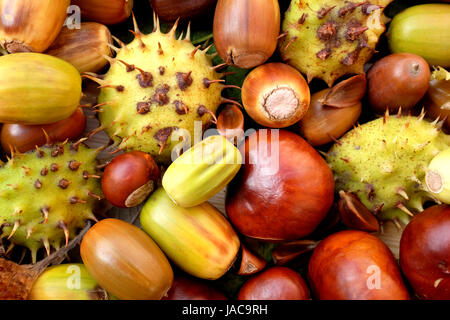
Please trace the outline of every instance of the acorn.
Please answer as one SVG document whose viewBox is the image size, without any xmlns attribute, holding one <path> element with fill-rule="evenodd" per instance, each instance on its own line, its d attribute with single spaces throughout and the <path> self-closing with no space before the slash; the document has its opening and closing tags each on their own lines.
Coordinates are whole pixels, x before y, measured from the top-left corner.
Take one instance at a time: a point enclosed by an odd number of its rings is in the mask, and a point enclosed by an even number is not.
<svg viewBox="0 0 450 320">
<path fill-rule="evenodd" d="M 244 107 L 251 118 L 261 125 L 272 128 L 283 128 L 291 125 L 299 121 L 306 113 L 309 107 L 310 101 L 310 91 L 307 83 L 299 71 L 283 63 L 270 63 L 258 67 L 248 74 L 244 82 L 242 89 L 242 99 Z"/>
<path fill-rule="evenodd" d="M 51 46 L 45 53 L 57 57 L 70 63 L 81 73 L 86 72 L 97 72 L 108 64 L 107 56 L 112 57 L 112 51 L 111 49 L 112 41 L 111 33 L 107 27 L 101 24 L 93 22 L 83 22 L 80 29 L 72 29 L 64 28 Z"/>
<path fill-rule="evenodd" d="M 121 300 L 159 300 L 167 294 L 173 282 L 173 272 L 168 260 L 155 242 L 144 232 L 135 226 L 122 220 L 109 218 L 96 223 L 84 236 L 80 247 L 80 253 L 84 264 L 91 275 L 103 288 Z"/>
<path fill-rule="evenodd" d="M 220 191 L 232 180 L 239 170 L 242 162 L 241 152 L 229 141 L 221 136 L 211 136 L 196 144 L 185 152 L 170 165 L 164 175 L 162 181 L 162 185 L 172 200 L 178 205 L 182 207 L 192 207 L 200 204 L 208 200 Z"/>
<path fill-rule="evenodd" d="M 131 14 L 134 2 L 133 0 L 110 0 L 106 1 L 102 0 L 72 0 L 72 5 L 78 5 L 81 9 L 81 15 L 84 20 L 93 21 L 108 25 L 116 24 L 122 22 L 128 18 Z"/>
<path fill-rule="evenodd" d="M 25 52 L 44 52 L 52 43 L 56 38 L 62 27 L 66 18 L 66 12 L 71 0 L 0 0 L 0 46 L 10 53 Z"/>
<path fill-rule="evenodd" d="M 361 100 L 365 94 L 366 90 L 366 79 L 365 75 L 357 75 L 341 82 L 330 89 L 325 89 L 312 94 L 310 106 L 307 113 L 296 126 L 303 137 L 313 146 L 320 146 L 334 141 L 339 138 L 349 130 L 356 122 L 360 116 L 362 109 Z"/>
<path fill-rule="evenodd" d="M 268 0 L 264 1 L 256 0 L 219 0 L 216 7 L 213 30 L 214 40 L 217 51 L 221 57 L 227 64 L 236 66 L 242 68 L 251 68 L 263 64 L 267 59 L 271 57 L 276 48 L 280 27 L 280 10 L 278 1 L 274 0 Z"/>
<path fill-rule="evenodd" d="M 11 123 L 36 125 L 53 123 L 70 117 L 78 109 L 82 91 L 82 81 L 79 72 L 70 64 L 60 59 L 40 53 L 17 53 L 0 57 L 0 123 Z"/>
<path fill-rule="evenodd" d="M 94 280 L 83 264 L 75 263 L 71 264 L 63 264 L 50 267 L 44 270 L 44 272 L 35 281 L 28 297 L 29 300 L 108 300 L 109 298 L 107 293 L 104 289 L 100 287 L 95 279 Z"/>
<path fill-rule="evenodd" d="M 224 275 L 233 264 L 239 251 L 240 243 L 239 238 L 226 218 L 214 207 L 206 202 L 195 207 L 185 208 L 176 205 L 170 198 L 163 188 L 159 188 L 149 198 L 141 211 L 140 220 L 142 227 L 158 245 L 172 262 L 184 271 L 196 277 L 211 280 L 217 279 Z"/>
</svg>

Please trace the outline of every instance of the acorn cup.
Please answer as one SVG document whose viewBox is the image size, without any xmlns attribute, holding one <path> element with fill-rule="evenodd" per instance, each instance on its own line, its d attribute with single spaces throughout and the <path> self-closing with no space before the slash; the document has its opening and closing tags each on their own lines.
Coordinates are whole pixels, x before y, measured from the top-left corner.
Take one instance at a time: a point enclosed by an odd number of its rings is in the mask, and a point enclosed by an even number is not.
<svg viewBox="0 0 450 320">
<path fill-rule="evenodd" d="M 101 23 L 108 25 L 120 23 L 130 17 L 134 2 L 133 0 L 107 0 L 109 1 L 101 0 L 72 0 L 72 5 L 78 5 L 81 9 L 81 15 L 84 20 L 93 21 Z"/>
<path fill-rule="evenodd" d="M 70 0 L 0 0 L 0 46 L 9 53 L 26 52 L 44 52 L 53 42 L 58 35 L 65 21 L 67 8 L 70 4 Z"/>
<path fill-rule="evenodd" d="M 107 27 L 101 24 L 93 22 L 83 22 L 80 29 L 73 29 L 63 28 L 56 40 L 46 52 L 46 54 L 54 56 L 71 63 L 80 73 L 87 72 L 97 72 L 108 64 L 107 56 L 112 57 L 112 51 L 110 47 L 112 43 L 111 33 Z"/>
<path fill-rule="evenodd" d="M 143 228 L 171 260 L 182 270 L 196 277 L 211 280 L 218 279 L 226 273 L 235 261 L 240 245 L 239 238 L 226 218 L 214 207 L 208 203 L 189 208 L 183 208 L 176 205 L 169 197 L 163 188 L 158 188 L 150 197 L 142 209 L 140 221 Z"/>
</svg>

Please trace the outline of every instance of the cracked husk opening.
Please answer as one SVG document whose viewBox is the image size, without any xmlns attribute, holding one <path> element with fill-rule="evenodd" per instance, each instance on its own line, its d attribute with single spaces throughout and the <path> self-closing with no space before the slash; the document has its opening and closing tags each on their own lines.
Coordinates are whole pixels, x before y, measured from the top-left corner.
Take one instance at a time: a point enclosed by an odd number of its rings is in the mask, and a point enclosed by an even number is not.
<svg viewBox="0 0 450 320">
<path fill-rule="evenodd" d="M 28 45 L 24 43 L 20 42 L 16 40 L 11 40 L 9 41 L 4 41 L 6 42 L 2 43 L 2 47 L 5 48 L 8 53 L 12 53 L 29 52 L 34 52 L 34 50 Z"/>
</svg>

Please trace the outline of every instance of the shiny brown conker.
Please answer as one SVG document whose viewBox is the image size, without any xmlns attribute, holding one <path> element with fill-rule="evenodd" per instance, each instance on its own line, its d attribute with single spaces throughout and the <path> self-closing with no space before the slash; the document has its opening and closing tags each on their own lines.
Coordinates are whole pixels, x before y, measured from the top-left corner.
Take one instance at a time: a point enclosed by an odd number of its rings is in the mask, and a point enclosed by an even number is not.
<svg viewBox="0 0 450 320">
<path fill-rule="evenodd" d="M 160 175 L 159 168 L 151 155 L 140 151 L 132 151 L 118 156 L 111 161 L 106 167 L 101 182 L 102 188 L 105 198 L 115 206 L 124 208 L 137 206 L 144 201 L 147 197 L 155 188 Z"/>
<path fill-rule="evenodd" d="M 238 300 L 310 300 L 309 290 L 303 278 L 297 272 L 285 267 L 272 267 L 249 279 L 241 288 L 238 295 Z"/>
</svg>

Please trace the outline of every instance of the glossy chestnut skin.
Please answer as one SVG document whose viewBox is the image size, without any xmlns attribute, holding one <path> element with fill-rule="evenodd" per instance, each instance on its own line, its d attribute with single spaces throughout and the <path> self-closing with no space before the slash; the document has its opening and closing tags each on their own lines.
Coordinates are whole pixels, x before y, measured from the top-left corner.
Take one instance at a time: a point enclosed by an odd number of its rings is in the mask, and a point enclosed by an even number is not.
<svg viewBox="0 0 450 320">
<path fill-rule="evenodd" d="M 86 124 L 86 119 L 81 108 L 78 108 L 69 118 L 61 120 L 55 123 L 44 125 L 32 125 L 10 124 L 4 124 L 1 130 L 0 138 L 3 149 L 10 154 L 11 147 L 12 147 L 20 152 L 26 152 L 35 149 L 36 145 L 40 147 L 46 144 L 47 140 L 43 130 L 47 133 L 50 143 L 61 142 L 67 139 L 74 139 L 80 136 L 84 131 Z"/>
<path fill-rule="evenodd" d="M 396 112 L 401 107 L 403 111 L 412 109 L 427 92 L 431 73 L 428 63 L 421 57 L 417 55 L 408 53 L 394 53 L 379 60 L 372 66 L 367 75 L 368 81 L 368 96 L 371 107 L 377 114 L 383 114 L 388 107 L 390 111 Z"/>
<path fill-rule="evenodd" d="M 216 4 L 217 0 L 178 0 L 174 1 L 160 0 L 150 0 L 152 8 L 158 16 L 162 21 L 172 22 L 178 19 L 185 20 L 189 18 L 193 18 L 198 17 L 209 10 L 213 9 L 215 4 Z"/>
<path fill-rule="evenodd" d="M 201 281 L 192 278 L 180 277 L 176 277 L 173 282 L 172 286 L 167 295 L 161 300 L 228 300 L 226 296 L 221 293 L 214 288 L 208 285 Z"/>
<path fill-rule="evenodd" d="M 446 118 L 444 124 L 444 128 L 450 131 L 450 80 L 431 80 L 429 89 L 424 97 L 421 101 L 427 113 L 428 117 L 434 120 L 439 117 L 442 119 Z"/>
<path fill-rule="evenodd" d="M 84 236 L 80 247 L 80 252 L 83 262 L 91 275 L 105 290 L 121 300 L 158 300 L 165 296 L 173 283 L 173 271 L 165 255 L 152 239 L 140 229 L 122 220 L 109 218 L 96 223 Z"/>
<path fill-rule="evenodd" d="M 362 108 L 361 101 L 352 106 L 341 108 L 334 107 L 323 105 L 321 101 L 331 89 L 325 89 L 312 95 L 309 109 L 305 116 L 298 122 L 297 126 L 301 135 L 313 146 L 320 146 L 329 143 L 345 134 L 356 122 L 361 114 Z"/>
<path fill-rule="evenodd" d="M 213 29 L 214 41 L 217 51 L 222 58 L 227 64 L 236 66 L 240 68 L 251 68 L 260 65 L 270 58 L 276 49 L 280 27 L 280 10 L 278 0 L 218 0 L 215 12 Z"/>
<path fill-rule="evenodd" d="M 310 300 L 309 290 L 303 278 L 297 272 L 285 267 L 272 267 L 249 279 L 241 288 L 238 295 L 238 300 Z"/>
<path fill-rule="evenodd" d="M 155 188 L 160 175 L 159 168 L 151 155 L 140 151 L 132 151 L 118 156 L 111 161 L 106 167 L 101 181 L 102 189 L 106 199 L 115 206 L 123 208 L 131 207 L 139 205 Z"/>
<path fill-rule="evenodd" d="M 315 229 L 326 215 L 333 202 L 334 194 L 334 181 L 332 172 L 322 157 L 304 140 L 300 136 L 285 130 L 279 130 L 279 136 L 275 130 L 259 130 L 246 139 L 240 150 L 246 160 L 236 177 L 229 185 L 226 198 L 226 210 L 231 221 L 238 230 L 246 236 L 267 241 L 294 240 L 309 234 Z M 264 134 L 267 133 L 267 141 Z"/>
<path fill-rule="evenodd" d="M 437 205 L 427 209 L 415 216 L 405 229 L 400 242 L 400 265 L 403 272 L 419 297 L 425 299 L 441 299 L 446 300 L 450 299 L 450 206 L 446 205 Z"/>
<path fill-rule="evenodd" d="M 108 25 L 115 24 L 119 23 L 127 19 L 131 15 L 132 7 L 133 9 L 134 0 L 107 0 L 109 1 L 101 0 L 72 0 L 70 4 L 79 6 L 81 9 L 81 14 L 82 18 L 89 21 L 93 21 Z"/>
<path fill-rule="evenodd" d="M 349 231 L 335 233 L 321 241 L 312 254 L 308 268 L 308 276 L 315 298 L 322 300 L 405 300 L 410 298 L 402 279 L 397 263 L 388 247 L 379 239 L 373 235 L 362 231 Z"/>
</svg>

